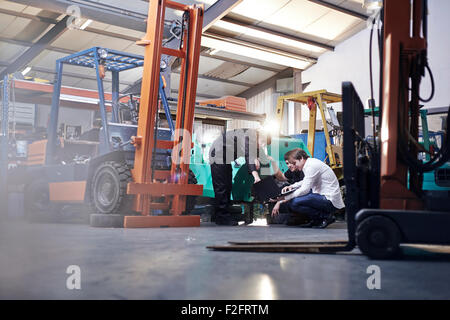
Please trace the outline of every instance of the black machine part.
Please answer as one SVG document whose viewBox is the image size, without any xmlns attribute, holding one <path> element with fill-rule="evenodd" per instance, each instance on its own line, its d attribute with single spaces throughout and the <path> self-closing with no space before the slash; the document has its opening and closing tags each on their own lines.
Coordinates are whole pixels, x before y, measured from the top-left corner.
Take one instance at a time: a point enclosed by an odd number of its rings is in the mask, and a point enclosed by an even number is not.
<svg viewBox="0 0 450 320">
<path fill-rule="evenodd" d="M 401 236 L 401 243 L 422 243 L 445 244 L 450 244 L 450 234 L 449 230 L 450 222 L 450 214 L 447 212 L 437 212 L 427 211 L 409 210 L 406 212 L 402 210 L 370 209 L 363 209 L 357 213 L 355 218 L 358 225 L 362 223 L 366 220 L 375 216 L 380 216 L 390 220 L 397 225 Z"/>
</svg>

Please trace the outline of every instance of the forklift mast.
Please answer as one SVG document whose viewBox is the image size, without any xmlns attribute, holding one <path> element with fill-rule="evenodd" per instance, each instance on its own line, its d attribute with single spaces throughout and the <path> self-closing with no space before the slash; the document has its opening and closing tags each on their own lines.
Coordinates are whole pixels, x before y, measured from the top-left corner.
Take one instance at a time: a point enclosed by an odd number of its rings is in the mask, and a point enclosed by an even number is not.
<svg viewBox="0 0 450 320">
<path fill-rule="evenodd" d="M 143 216 L 148 216 L 152 202 L 152 197 L 160 197 L 164 195 L 171 199 L 171 213 L 176 219 L 185 209 L 187 195 L 202 195 L 202 185 L 188 185 L 189 162 L 191 149 L 195 102 L 203 16 L 203 6 L 194 5 L 190 6 L 170 1 L 150 1 L 149 6 L 146 36 L 138 44 L 145 46 L 144 66 L 141 91 L 141 95 L 137 135 L 133 140 L 133 144 L 136 148 L 133 174 L 133 182 L 129 183 L 127 193 L 136 195 L 136 211 L 141 212 Z M 178 98 L 176 121 L 173 143 L 163 143 L 157 140 L 154 132 L 158 103 L 159 77 L 161 54 L 177 57 L 181 60 L 180 86 Z M 183 12 L 181 40 L 179 49 L 171 49 L 163 46 L 162 42 L 163 38 L 165 12 L 167 8 Z M 172 156 L 172 164 L 168 183 L 155 182 L 157 176 L 168 174 L 164 172 L 152 172 L 152 155 L 156 146 L 160 148 L 173 149 Z M 125 226 L 140 225 L 155 219 L 139 219 L 155 217 L 131 217 L 125 217 Z M 200 222 L 197 216 L 195 224 Z M 168 218 L 169 222 L 177 220 Z"/>
<path fill-rule="evenodd" d="M 420 0 L 399 0 L 389 1 L 384 2 L 384 43 L 382 100 L 381 149 L 380 209 L 420 210 L 424 207 L 420 195 L 422 187 L 422 176 L 415 168 L 406 164 L 404 160 L 405 156 L 418 159 L 418 148 L 411 140 L 418 141 L 419 127 L 419 90 L 421 78 L 425 73 L 427 47 L 426 28 L 421 35 L 422 26 L 426 27 L 426 1 Z M 411 88 L 407 87 L 411 82 Z"/>
</svg>

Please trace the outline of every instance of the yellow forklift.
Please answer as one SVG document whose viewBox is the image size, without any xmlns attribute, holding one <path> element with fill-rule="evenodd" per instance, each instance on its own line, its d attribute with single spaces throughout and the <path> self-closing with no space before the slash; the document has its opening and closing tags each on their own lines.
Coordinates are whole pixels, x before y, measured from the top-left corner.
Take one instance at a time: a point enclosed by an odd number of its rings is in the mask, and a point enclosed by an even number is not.
<svg viewBox="0 0 450 320">
<path fill-rule="evenodd" d="M 282 121 L 284 108 L 286 102 L 293 102 L 302 104 L 307 106 L 309 110 L 309 123 L 307 143 L 308 150 L 312 157 L 314 157 L 314 153 L 317 115 L 318 111 L 320 112 L 326 144 L 325 150 L 327 155 L 327 159 L 330 166 L 337 176 L 338 180 L 342 181 L 343 177 L 343 166 L 342 161 L 343 157 L 342 152 L 342 146 L 338 144 L 332 143 L 329 127 L 325 114 L 326 104 L 337 103 L 342 102 L 342 97 L 338 94 L 329 92 L 325 90 L 319 90 L 302 93 L 297 93 L 281 96 L 277 98 L 276 117 L 279 123 Z M 335 136 L 337 139 L 340 131 L 342 130 L 336 126 L 333 131 L 338 132 Z"/>
</svg>

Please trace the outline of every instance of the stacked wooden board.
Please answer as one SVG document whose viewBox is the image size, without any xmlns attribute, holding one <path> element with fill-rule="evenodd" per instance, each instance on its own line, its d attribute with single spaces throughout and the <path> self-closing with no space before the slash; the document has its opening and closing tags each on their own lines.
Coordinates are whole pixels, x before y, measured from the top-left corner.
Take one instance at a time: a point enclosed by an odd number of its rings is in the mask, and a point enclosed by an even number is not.
<svg viewBox="0 0 450 320">
<path fill-rule="evenodd" d="M 245 112 L 247 111 L 247 102 L 245 98 L 243 98 L 232 96 L 224 96 L 224 97 L 217 99 L 211 99 L 199 101 L 198 103 L 203 106 L 214 105 L 218 107 L 223 107 L 227 110 Z"/>
</svg>

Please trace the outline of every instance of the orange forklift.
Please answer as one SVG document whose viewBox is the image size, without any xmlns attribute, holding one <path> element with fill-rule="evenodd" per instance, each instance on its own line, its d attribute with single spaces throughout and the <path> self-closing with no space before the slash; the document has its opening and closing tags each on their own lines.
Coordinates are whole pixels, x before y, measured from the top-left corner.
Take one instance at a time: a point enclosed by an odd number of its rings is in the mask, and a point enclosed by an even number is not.
<svg viewBox="0 0 450 320">
<path fill-rule="evenodd" d="M 144 57 L 98 47 L 92 48 L 57 60 L 51 112 L 48 128 L 47 140 L 36 141 L 28 146 L 28 166 L 16 168 L 17 177 L 9 180 L 26 180 L 25 199 L 28 211 L 35 211 L 49 208 L 48 204 L 61 204 L 84 203 L 89 204 L 92 213 L 90 217 L 92 227 L 191 227 L 200 225 L 200 216 L 186 215 L 186 204 L 188 197 L 202 194 L 203 186 L 189 180 L 189 161 L 192 145 L 192 135 L 202 27 L 204 10 L 202 5 L 185 5 L 170 1 L 150 1 L 149 6 L 146 36 L 136 44 L 146 47 Z M 61 91 L 63 66 L 68 64 L 96 69 L 101 123 L 95 139 L 66 139 L 58 136 L 58 116 Z M 167 102 L 161 93 L 162 79 L 160 75 L 162 54 L 179 58 L 181 62 L 180 83 L 177 104 L 176 122 L 173 130 L 158 128 L 160 104 Z M 139 99 L 119 95 L 119 72 L 143 66 L 142 86 Z M 178 49 L 163 46 L 164 19 L 166 10 L 181 11 L 182 20 Z M 112 101 L 106 101 L 102 81 L 107 71 L 112 73 Z"/>
</svg>

